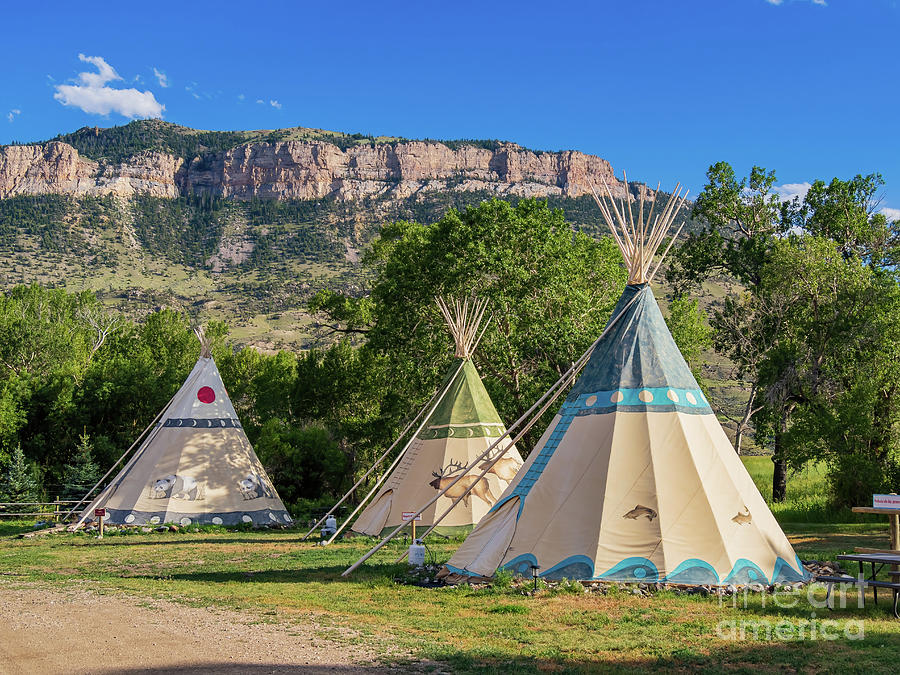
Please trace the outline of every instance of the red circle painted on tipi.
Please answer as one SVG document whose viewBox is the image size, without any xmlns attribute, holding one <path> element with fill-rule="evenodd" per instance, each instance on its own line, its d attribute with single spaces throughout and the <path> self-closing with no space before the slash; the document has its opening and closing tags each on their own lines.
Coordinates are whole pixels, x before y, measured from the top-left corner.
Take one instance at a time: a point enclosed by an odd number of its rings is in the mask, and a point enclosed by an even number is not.
<svg viewBox="0 0 900 675">
<path fill-rule="evenodd" d="M 215 401 L 215 392 L 211 387 L 205 386 L 198 390 L 197 395 L 198 400 L 204 403 L 211 403 Z"/>
</svg>

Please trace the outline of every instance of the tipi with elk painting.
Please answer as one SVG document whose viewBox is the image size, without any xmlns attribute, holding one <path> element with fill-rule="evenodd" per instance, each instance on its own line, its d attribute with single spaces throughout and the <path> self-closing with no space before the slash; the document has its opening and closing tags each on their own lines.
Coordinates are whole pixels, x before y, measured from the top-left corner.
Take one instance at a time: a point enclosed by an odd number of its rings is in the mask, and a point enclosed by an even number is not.
<svg viewBox="0 0 900 675">
<path fill-rule="evenodd" d="M 472 361 L 472 354 L 487 326 L 485 319 L 486 300 L 468 299 L 447 303 L 441 298 L 435 299 L 455 342 L 455 358 L 444 381 L 432 398 L 395 442 L 353 488 L 358 487 L 405 437 L 409 439 L 357 508 L 345 521 L 344 526 L 361 510 L 351 528 L 356 534 L 377 535 L 403 524 L 403 512 L 414 512 L 443 491 L 442 497 L 421 514 L 420 526 L 430 526 L 438 515 L 462 497 L 440 524 L 438 533 L 447 533 L 471 528 L 484 516 L 503 492 L 523 462 L 514 445 L 507 442 L 499 445 L 491 456 L 497 460 L 492 470 L 479 479 L 480 471 L 476 468 L 467 469 L 470 463 L 505 434 L 505 426 L 491 400 Z M 349 492 L 329 513 L 349 496 Z M 417 422 L 419 426 L 407 437 Z"/>
</svg>

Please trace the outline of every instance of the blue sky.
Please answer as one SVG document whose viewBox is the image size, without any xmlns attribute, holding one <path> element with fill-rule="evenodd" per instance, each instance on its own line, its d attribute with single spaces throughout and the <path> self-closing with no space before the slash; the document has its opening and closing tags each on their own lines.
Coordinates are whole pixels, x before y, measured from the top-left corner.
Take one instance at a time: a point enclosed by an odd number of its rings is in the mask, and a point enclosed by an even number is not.
<svg viewBox="0 0 900 675">
<path fill-rule="evenodd" d="M 697 195 L 709 164 L 725 159 L 744 175 L 754 163 L 775 170 L 782 186 L 878 171 L 887 179 L 883 205 L 900 213 L 900 61 L 895 43 L 900 32 L 900 9 L 896 0 L 747 0 L 544 2 L 266 2 L 93 3 L 48 1 L 4 6 L 4 58 L 0 64 L 0 142 L 42 140 L 83 126 L 124 124 L 133 116 L 152 116 L 203 129 L 242 129 L 299 126 L 415 138 L 499 138 L 542 150 L 574 149 L 604 157 L 631 178 L 671 186 L 679 179 Z"/>
</svg>

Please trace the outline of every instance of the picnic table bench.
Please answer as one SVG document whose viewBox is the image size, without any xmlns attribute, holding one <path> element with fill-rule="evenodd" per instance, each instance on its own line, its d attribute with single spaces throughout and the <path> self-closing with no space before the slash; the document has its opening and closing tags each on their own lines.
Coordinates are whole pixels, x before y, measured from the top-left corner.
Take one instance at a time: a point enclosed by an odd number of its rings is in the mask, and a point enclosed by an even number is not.
<svg viewBox="0 0 900 675">
<path fill-rule="evenodd" d="M 874 600 L 877 605 L 877 588 L 891 589 L 893 596 L 893 615 L 900 620 L 900 573 L 897 569 L 900 564 L 900 553 L 858 553 L 852 554 L 837 555 L 837 559 L 859 563 L 859 577 L 820 575 L 815 580 L 825 583 L 827 588 L 826 597 L 826 603 L 830 609 L 834 607 L 828 603 L 835 583 L 859 584 L 861 588 L 861 597 L 864 604 L 864 591 L 867 586 L 873 587 Z M 893 566 L 888 573 L 890 581 L 877 580 L 877 573 L 887 565 Z M 867 562 L 871 567 L 871 577 L 866 577 L 864 573 L 864 567 Z"/>
</svg>

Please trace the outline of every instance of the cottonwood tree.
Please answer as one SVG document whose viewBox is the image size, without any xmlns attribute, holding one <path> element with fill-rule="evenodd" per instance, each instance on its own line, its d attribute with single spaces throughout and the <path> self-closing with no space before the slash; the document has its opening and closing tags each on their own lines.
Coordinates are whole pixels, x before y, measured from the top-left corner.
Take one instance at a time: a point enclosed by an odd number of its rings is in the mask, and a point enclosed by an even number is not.
<svg viewBox="0 0 900 675">
<path fill-rule="evenodd" d="M 571 229 L 560 210 L 551 210 L 543 200 L 523 200 L 514 206 L 496 198 L 461 212 L 451 211 L 433 224 L 398 222 L 386 226 L 364 260 L 374 273 L 370 294 L 361 301 L 334 293 L 321 293 L 310 307 L 325 312 L 332 323 L 365 334 L 365 347 L 387 358 L 392 379 L 405 394 L 411 409 L 428 399 L 452 361 L 451 341 L 433 298 L 438 295 L 462 297 L 472 294 L 488 299 L 491 320 L 474 358 L 502 418 L 515 421 L 571 365 L 601 332 L 624 286 L 626 276 L 616 246 L 606 238 L 598 241 Z M 524 449 L 537 439 L 528 437 Z"/>
<path fill-rule="evenodd" d="M 790 421 L 774 429 L 775 447 L 795 468 L 812 459 L 828 461 L 832 495 L 838 506 L 865 504 L 873 492 L 888 488 L 900 474 L 898 443 L 900 409 L 900 291 L 895 280 L 855 256 L 847 256 L 841 244 L 831 239 L 807 235 L 779 245 L 766 268 L 761 293 L 782 296 L 788 306 L 775 348 L 769 351 L 760 370 L 774 410 L 790 405 L 790 416 L 780 415 L 775 419 Z"/>
<path fill-rule="evenodd" d="M 681 293 L 715 273 L 724 273 L 740 281 L 743 287 L 726 299 L 712 318 L 717 350 L 732 358 L 738 375 L 748 383 L 749 397 L 738 430 L 746 431 L 752 420 L 771 437 L 773 445 L 773 499 L 779 501 L 785 498 L 788 466 L 811 456 L 791 440 L 799 437 L 792 429 L 795 418 L 801 414 L 808 429 L 812 409 L 823 411 L 825 402 L 839 400 L 835 393 L 849 388 L 848 378 L 825 378 L 825 367 L 835 346 L 852 343 L 847 327 L 854 320 L 868 328 L 879 323 L 865 313 L 870 305 L 850 302 L 853 297 L 879 298 L 890 287 L 870 288 L 861 296 L 850 291 L 859 274 L 892 275 L 897 246 L 897 227 L 875 211 L 878 203 L 876 192 L 882 183 L 879 175 L 857 176 L 849 180 L 816 181 L 804 199 L 780 204 L 773 192 L 775 173 L 754 167 L 749 179 L 738 181 L 729 165 L 719 162 L 708 171 L 709 182 L 697 202 L 695 214 L 704 217 L 709 225 L 676 250 L 668 278 Z M 879 361 L 878 352 L 871 351 L 864 357 L 870 365 Z M 819 426 L 821 438 L 827 427 Z"/>
</svg>

